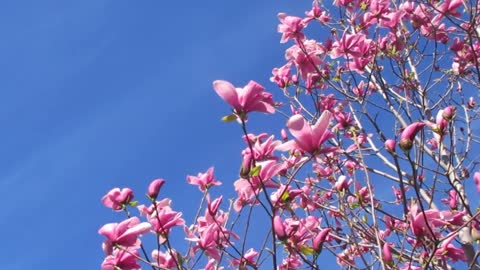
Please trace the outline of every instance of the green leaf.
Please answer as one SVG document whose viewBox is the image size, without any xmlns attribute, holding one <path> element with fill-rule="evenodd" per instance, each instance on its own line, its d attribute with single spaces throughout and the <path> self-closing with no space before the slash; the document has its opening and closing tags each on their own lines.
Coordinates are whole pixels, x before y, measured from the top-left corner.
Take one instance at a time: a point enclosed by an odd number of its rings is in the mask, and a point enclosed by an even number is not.
<svg viewBox="0 0 480 270">
<path fill-rule="evenodd" d="M 258 165 L 254 167 L 250 172 L 250 176 L 258 176 L 261 170 L 261 165 Z"/>
<path fill-rule="evenodd" d="M 313 248 L 306 246 L 301 246 L 300 251 L 303 254 L 309 256 L 307 255 L 312 255 L 314 252 Z"/>
<path fill-rule="evenodd" d="M 281 201 L 285 201 L 289 199 L 289 194 L 288 190 L 284 192 L 281 198 Z"/>
<path fill-rule="evenodd" d="M 230 122 L 234 121 L 239 117 L 235 114 L 231 114 L 229 115 L 224 116 L 220 119 L 225 122 Z"/>
<path fill-rule="evenodd" d="M 138 205 L 138 201 L 132 201 L 128 203 L 130 204 L 129 205 L 133 207 L 136 207 Z"/>
</svg>

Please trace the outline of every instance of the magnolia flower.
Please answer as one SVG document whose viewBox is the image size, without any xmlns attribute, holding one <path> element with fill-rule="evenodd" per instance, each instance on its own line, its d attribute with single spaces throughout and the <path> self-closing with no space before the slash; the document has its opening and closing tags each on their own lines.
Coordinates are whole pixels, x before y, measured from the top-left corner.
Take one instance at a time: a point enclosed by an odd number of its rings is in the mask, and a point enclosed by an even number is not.
<svg viewBox="0 0 480 270">
<path fill-rule="evenodd" d="M 205 173 L 198 173 L 197 176 L 187 176 L 187 182 L 190 184 L 199 186 L 200 191 L 205 192 L 209 187 L 214 185 L 216 186 L 221 185 L 221 181 L 216 181 L 213 174 L 214 170 L 214 167 L 210 167 Z"/>
<path fill-rule="evenodd" d="M 134 197 L 133 192 L 130 188 L 124 188 L 120 190 L 120 188 L 114 188 L 108 192 L 101 200 L 104 205 L 109 208 L 112 208 L 113 210 L 120 211 L 124 209 L 125 205 L 127 205 L 133 198 Z"/>
<path fill-rule="evenodd" d="M 291 140 L 277 147 L 277 150 L 284 151 L 294 150 L 298 149 L 306 152 L 313 153 L 317 151 L 323 143 L 327 140 L 332 136 L 331 132 L 327 130 L 328 125 L 330 124 L 331 114 L 329 111 L 324 111 L 320 117 L 314 125 L 310 126 L 303 116 L 298 114 L 291 116 L 287 123 L 287 126 L 292 134 L 296 138 L 293 140 Z"/>
<path fill-rule="evenodd" d="M 114 270 L 118 269 L 127 270 L 134 270 L 141 269 L 141 267 L 138 263 L 137 258 L 139 255 L 136 250 L 126 250 L 128 251 L 120 250 L 116 250 L 114 253 L 106 257 L 103 262 L 101 268 L 103 270 Z"/>
<path fill-rule="evenodd" d="M 221 80 L 217 80 L 213 82 L 213 86 L 216 93 L 230 105 L 233 107 L 235 113 L 240 115 L 255 111 L 267 113 L 274 113 L 275 110 L 271 103 L 271 98 L 270 93 L 264 92 L 264 87 L 254 81 L 250 81 L 244 88 L 236 88 L 230 83 L 226 81 Z"/>
<path fill-rule="evenodd" d="M 280 13 L 279 12 L 278 17 L 280 21 L 282 23 L 278 25 L 278 32 L 283 34 L 280 43 L 285 43 L 290 39 L 300 39 L 298 40 L 304 39 L 304 35 L 302 31 L 304 27 L 304 23 L 300 17 L 293 16 L 289 16 L 284 13 Z"/>
<path fill-rule="evenodd" d="M 113 248 L 116 245 L 120 245 L 126 247 L 131 247 L 138 246 L 138 236 L 147 232 L 150 230 L 151 226 L 148 222 L 141 223 L 137 217 L 133 217 L 118 223 L 112 223 L 106 224 L 99 229 L 98 233 L 108 238 L 104 244 L 104 249 L 107 254 L 112 254 Z"/>
</svg>

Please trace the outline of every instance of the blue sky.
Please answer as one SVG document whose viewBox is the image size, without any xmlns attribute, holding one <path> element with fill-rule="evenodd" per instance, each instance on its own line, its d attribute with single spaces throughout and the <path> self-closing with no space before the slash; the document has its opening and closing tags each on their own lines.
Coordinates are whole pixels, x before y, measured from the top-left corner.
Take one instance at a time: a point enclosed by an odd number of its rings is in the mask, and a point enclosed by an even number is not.
<svg viewBox="0 0 480 270">
<path fill-rule="evenodd" d="M 0 256 L 3 269 L 98 269 L 103 257 L 100 246 L 103 239 L 96 232 L 105 223 L 118 220 L 115 214 L 102 206 L 100 199 L 111 187 L 131 186 L 141 198 L 150 180 L 161 176 L 168 181 L 163 192 L 174 199 L 174 208 L 186 211 L 185 217 L 190 224 L 198 194 L 197 189 L 186 184 L 185 177 L 215 165 L 217 175 L 233 196 L 232 182 L 237 178 L 242 144 L 239 125 L 222 123 L 219 119 L 230 110 L 212 90 L 211 84 L 214 79 L 226 79 L 237 85 L 244 85 L 251 79 L 259 81 L 275 94 L 275 86 L 268 81 L 272 68 L 282 64 L 285 45 L 279 45 L 280 36 L 276 31 L 278 11 L 290 11 L 298 14 L 309 8 L 309 3 L 299 5 L 291 1 L 172 1 L 166 5 L 164 1 L 129 1 L 117 0 L 47 1 L 3 1 L 0 5 L 0 121 L 2 128 L 0 135 L 0 195 L 3 207 L 0 229 L 4 248 Z M 259 122 L 251 118 L 254 133 L 262 131 Z"/>
</svg>

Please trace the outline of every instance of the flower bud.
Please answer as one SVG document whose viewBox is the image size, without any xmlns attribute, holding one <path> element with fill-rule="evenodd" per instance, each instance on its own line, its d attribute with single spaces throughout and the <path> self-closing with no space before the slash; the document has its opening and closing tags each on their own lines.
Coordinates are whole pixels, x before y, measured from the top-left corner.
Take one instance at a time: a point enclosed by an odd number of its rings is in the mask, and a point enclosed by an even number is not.
<svg viewBox="0 0 480 270">
<path fill-rule="evenodd" d="M 473 109 L 475 107 L 476 103 L 473 98 L 474 97 L 470 97 L 468 102 L 467 105 L 468 109 Z"/>
<path fill-rule="evenodd" d="M 450 121 L 455 117 L 456 109 L 456 107 L 452 106 L 447 106 L 443 111 L 442 116 L 445 120 Z"/>
<path fill-rule="evenodd" d="M 157 197 L 161 188 L 165 182 L 165 180 L 163 179 L 156 179 L 151 182 L 148 188 L 147 196 L 154 200 L 157 198 Z"/>
<path fill-rule="evenodd" d="M 396 152 L 395 151 L 395 144 L 396 144 L 394 140 L 390 139 L 389 139 L 385 141 L 384 145 L 387 151 L 391 152 L 392 153 Z"/>
<path fill-rule="evenodd" d="M 287 133 L 285 129 L 282 129 L 281 132 L 281 136 L 283 141 L 288 141 L 288 137 Z"/>
<path fill-rule="evenodd" d="M 338 177 L 337 181 L 334 186 L 337 191 L 340 191 L 348 189 L 348 181 L 346 176 L 342 175 Z"/>
<path fill-rule="evenodd" d="M 405 151 L 407 151 L 411 149 L 413 145 L 413 141 L 416 135 L 426 124 L 422 122 L 416 122 L 411 124 L 405 128 L 401 135 L 401 139 L 399 143 L 400 148 Z"/>
<path fill-rule="evenodd" d="M 390 245 L 387 243 L 385 243 L 382 249 L 382 253 L 383 259 L 387 262 L 392 262 L 393 260 L 390 248 Z"/>
</svg>

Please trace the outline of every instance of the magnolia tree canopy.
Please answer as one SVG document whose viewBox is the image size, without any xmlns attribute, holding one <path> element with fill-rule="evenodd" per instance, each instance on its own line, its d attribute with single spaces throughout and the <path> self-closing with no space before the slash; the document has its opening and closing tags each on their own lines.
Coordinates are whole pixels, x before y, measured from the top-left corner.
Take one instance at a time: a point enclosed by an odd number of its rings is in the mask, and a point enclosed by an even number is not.
<svg viewBox="0 0 480 270">
<path fill-rule="evenodd" d="M 272 269 L 316 269 L 337 267 L 343 269 L 479 269 L 480 214 L 478 197 L 480 193 L 479 153 L 480 111 L 476 103 L 480 92 L 480 3 L 465 0 L 415 1 L 358 0 L 337 0 L 332 3 L 319 1 L 298 3 L 308 9 L 304 14 L 278 13 L 280 42 L 289 44 L 283 66 L 273 68 L 270 85 L 262 86 L 253 80 L 240 87 L 223 80 L 213 81 L 213 90 L 231 107 L 222 120 L 238 127 L 238 131 L 245 143 L 244 149 L 238 149 L 243 159 L 238 177 L 221 183 L 216 177 L 212 168 L 186 179 L 189 184 L 197 186 L 203 197 L 200 203 L 191 203 L 197 214 L 193 220 L 183 220 L 181 212 L 160 188 L 167 182 L 162 179 L 153 180 L 147 189 L 136 191 L 137 195 L 147 193 L 140 206 L 134 199 L 134 192 L 128 188 L 114 188 L 101 199 L 105 206 L 122 213 L 120 222 L 103 225 L 98 232 L 105 237 L 103 248 L 105 255 L 101 269 Z M 270 125 L 278 124 L 278 133 L 250 133 L 248 120 L 259 114 L 274 114 Z M 210 193 L 214 189 L 221 193 L 233 188 L 237 194 L 235 198 L 215 197 Z M 261 230 L 249 225 L 260 220 L 265 227 Z M 154 245 L 145 244 L 148 237 L 153 238 Z M 256 77 L 269 75 L 251 74 Z"/>
</svg>

